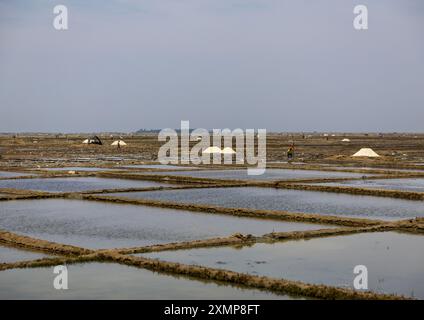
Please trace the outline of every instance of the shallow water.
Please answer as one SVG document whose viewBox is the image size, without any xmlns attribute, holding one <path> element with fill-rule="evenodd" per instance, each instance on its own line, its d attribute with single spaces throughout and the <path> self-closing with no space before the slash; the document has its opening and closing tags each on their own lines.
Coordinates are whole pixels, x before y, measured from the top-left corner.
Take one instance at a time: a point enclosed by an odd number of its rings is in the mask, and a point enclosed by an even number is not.
<svg viewBox="0 0 424 320">
<path fill-rule="evenodd" d="M 68 290 L 56 290 L 53 286 L 54 278 L 58 275 L 53 273 L 53 268 L 19 269 L 0 271 L 0 299 L 107 299 L 291 299 L 285 295 L 279 295 L 257 290 L 242 288 L 209 281 L 208 282 L 155 273 L 147 270 L 116 264 L 96 263 L 68 265 Z"/>
<path fill-rule="evenodd" d="M 13 248 L 12 247 L 0 246 L 0 263 L 8 263 L 22 261 L 39 259 L 44 258 L 49 256 L 45 254 Z"/>
<path fill-rule="evenodd" d="M 163 186 L 172 186 L 169 184 L 160 182 L 123 179 L 102 178 L 94 177 L 69 177 L 67 178 L 43 178 L 7 180 L 0 180 L 0 188 L 11 188 L 28 190 L 52 192 L 72 192 L 107 189 L 132 188 L 154 187 Z"/>
<path fill-rule="evenodd" d="M 189 171 L 171 172 L 155 172 L 155 174 L 163 174 L 185 176 L 190 176 L 200 178 L 225 179 L 250 180 L 276 180 L 299 179 L 331 178 L 353 178 L 365 176 L 367 174 L 360 173 L 330 172 L 307 170 L 277 169 L 266 169 L 265 173 L 261 175 L 247 175 L 247 169 L 241 169 L 239 170 L 207 170 Z"/>
<path fill-rule="evenodd" d="M 394 190 L 401 191 L 424 192 L 424 179 L 415 178 L 413 179 L 394 179 L 362 180 L 358 180 L 346 181 L 330 183 L 314 183 L 314 185 L 334 186 L 353 187 L 379 189 Z"/>
<path fill-rule="evenodd" d="M 51 241 L 90 248 L 103 248 L 141 246 L 153 244 L 204 239 L 222 236 L 227 236 L 239 232 L 246 234 L 260 235 L 275 231 L 287 231 L 329 228 L 328 226 L 237 217 L 226 215 L 211 214 L 161 208 L 90 201 L 58 199 L 11 201 L 3 202 L 0 207 L 0 229 Z"/>
<path fill-rule="evenodd" d="M 139 192 L 108 194 L 123 197 L 152 199 L 185 203 L 191 203 L 211 205 L 233 208 L 245 208 L 271 210 L 284 210 L 295 212 L 315 213 L 366 218 L 391 219 L 405 219 L 424 215 L 424 206 L 422 201 L 416 201 L 392 198 L 354 195 L 338 193 L 306 191 L 251 187 L 241 187 L 237 188 L 217 188 L 144 192 Z"/>
<path fill-rule="evenodd" d="M 31 174 L 25 173 L 16 172 L 4 171 L 0 171 L 0 178 L 9 178 L 21 176 L 27 176 Z"/>
<path fill-rule="evenodd" d="M 424 241 L 424 236 L 388 232 L 384 233 L 371 233 L 298 241 L 290 241 L 271 244 L 256 244 L 250 247 L 238 248 L 227 247 L 171 251 L 146 254 L 141 255 L 151 258 L 157 258 L 161 260 L 200 265 L 277 278 L 281 278 L 319 284 L 323 284 L 353 288 L 353 270 L 356 265 L 365 265 L 368 270 L 369 289 L 381 292 L 394 293 L 417 297 L 423 300 L 424 296 Z"/>
</svg>

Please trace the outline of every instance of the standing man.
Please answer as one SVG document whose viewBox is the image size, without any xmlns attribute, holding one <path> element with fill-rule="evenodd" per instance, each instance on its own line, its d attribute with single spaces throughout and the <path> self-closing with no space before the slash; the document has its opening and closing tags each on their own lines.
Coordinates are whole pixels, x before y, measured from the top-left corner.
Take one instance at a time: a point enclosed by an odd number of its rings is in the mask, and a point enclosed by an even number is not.
<svg viewBox="0 0 424 320">
<path fill-rule="evenodd" d="M 294 157 L 294 145 L 292 145 L 288 148 L 287 153 L 287 158 L 289 161 L 293 159 Z"/>
</svg>

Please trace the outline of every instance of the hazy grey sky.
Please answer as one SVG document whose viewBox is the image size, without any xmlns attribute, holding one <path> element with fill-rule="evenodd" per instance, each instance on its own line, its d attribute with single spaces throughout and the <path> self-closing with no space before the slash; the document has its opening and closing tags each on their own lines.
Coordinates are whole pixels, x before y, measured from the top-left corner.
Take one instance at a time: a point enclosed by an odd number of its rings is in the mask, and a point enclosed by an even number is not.
<svg viewBox="0 0 424 320">
<path fill-rule="evenodd" d="M 57 0 L 0 0 L 0 131 L 57 131 L 61 132 L 132 131 L 141 128 L 179 127 L 181 120 L 189 120 L 192 128 L 263 128 L 281 131 L 424 131 L 424 1 L 420 0 L 115 0 Z M 367 4 L 369 12 L 369 31 L 358 31 L 353 28 L 353 7 L 359 4 Z M 67 5 L 69 12 L 69 31 L 58 31 L 53 28 L 53 7 L 58 4 Z"/>
</svg>

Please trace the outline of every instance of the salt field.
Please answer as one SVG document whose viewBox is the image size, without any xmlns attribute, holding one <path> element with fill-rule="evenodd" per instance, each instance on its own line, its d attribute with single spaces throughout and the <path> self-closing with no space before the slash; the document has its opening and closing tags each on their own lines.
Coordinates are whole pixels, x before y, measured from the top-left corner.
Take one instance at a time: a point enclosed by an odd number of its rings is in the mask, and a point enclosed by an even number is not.
<svg viewBox="0 0 424 320">
<path fill-rule="evenodd" d="M 403 199 L 353 195 L 338 193 L 292 190 L 254 187 L 236 187 L 234 188 L 216 188 L 185 190 L 172 190 L 148 192 L 137 192 L 109 194 L 106 196 L 125 197 L 135 199 L 148 199 L 197 204 L 218 206 L 230 208 L 244 208 L 270 210 L 281 210 L 294 212 L 317 213 L 327 215 L 334 215 L 354 217 L 384 219 L 388 220 L 418 217 L 424 217 L 424 206 L 422 202 Z"/>
<path fill-rule="evenodd" d="M 424 192 L 424 179 L 412 177 L 399 178 L 399 172 L 417 174 L 408 170 L 385 170 L 384 175 L 336 171 L 349 165 L 312 163 L 314 156 L 307 161 L 287 162 L 275 159 L 274 164 L 301 164 L 305 170 L 295 169 L 268 168 L 263 175 L 248 175 L 247 168 L 225 166 L 221 169 L 202 167 L 157 164 L 155 155 L 140 156 L 150 149 L 144 141 L 134 142 L 140 154 L 119 155 L 122 150 L 114 148 L 103 149 L 100 157 L 90 146 L 70 145 L 73 151 L 82 152 L 67 162 L 62 148 L 49 142 L 37 144 L 56 154 L 44 158 L 29 153 L 14 156 L 23 173 L 0 171 L 0 299 L 294 299 L 393 299 L 401 297 L 424 299 L 424 286 L 422 282 L 424 210 L 419 194 L 414 194 L 410 201 L 403 193 L 383 193 L 377 190 Z M 55 290 L 53 284 L 55 263 L 68 267 L 69 290 Z M 369 291 L 365 292 L 353 285 L 355 265 L 363 265 L 367 267 Z M 310 186 L 343 186 L 344 193 L 335 188 L 325 192 L 306 190 Z M 270 183 L 238 184 L 249 180 L 271 182 L 288 181 L 274 189 Z M 31 171 L 38 175 L 44 169 L 45 177 L 26 177 Z M 147 164 L 125 165 L 130 158 Z M 359 163 L 355 168 L 368 171 L 373 168 Z M 297 186 L 288 186 L 294 180 L 307 180 Z M 206 184 L 197 178 L 214 179 L 213 183 Z M 367 195 L 359 195 L 357 188 L 365 188 Z M 169 179 L 165 176 L 177 176 L 185 179 Z M 48 176 L 56 171 L 57 178 Z M 81 172 L 76 176 L 68 171 Z M 327 170 L 316 170 L 320 165 Z"/>
<path fill-rule="evenodd" d="M 0 207 L 0 241 L 10 233 L 17 239 L 22 236 L 39 245 L 44 247 L 43 240 L 55 242 L 55 248 L 70 245 L 85 249 L 120 249 L 130 255 L 135 247 L 142 252 L 146 246 L 166 244 L 167 251 L 132 255 L 160 260 L 155 268 L 166 268 L 166 261 L 182 263 L 191 267 L 199 266 L 245 273 L 245 277 L 264 276 L 268 279 L 262 290 L 244 285 L 242 281 L 227 283 L 220 278 L 206 280 L 203 275 L 181 277 L 173 268 L 170 275 L 113 263 L 92 262 L 68 266 L 72 279 L 72 290 L 59 292 L 44 282 L 52 277 L 52 267 L 21 269 L 6 269 L 0 273 L 0 298 L 12 299 L 182 299 L 289 299 L 322 298 L 322 294 L 313 287 L 322 284 L 336 288 L 356 290 L 352 285 L 353 265 L 365 263 L 370 272 L 369 287 L 373 294 L 393 294 L 424 299 L 424 288 L 420 281 L 423 275 L 420 267 L 424 261 L 420 252 L 423 236 L 392 232 L 362 233 L 352 235 L 320 237 L 320 233 L 337 232 L 338 225 L 332 217 L 323 224 L 276 220 L 269 215 L 267 219 L 239 214 L 239 209 L 256 209 L 348 218 L 376 219 L 392 221 L 424 216 L 422 202 L 397 198 L 264 187 L 226 187 L 217 183 L 215 187 L 116 192 L 120 189 L 183 186 L 159 181 L 93 177 L 70 177 L 0 180 L 0 188 L 12 188 L 29 191 L 70 192 L 51 199 L 3 200 Z M 375 189 L 418 191 L 422 183 L 419 178 L 396 179 L 352 180 L 335 183 L 311 183 L 320 185 L 355 187 L 360 186 Z M 0 263 L 12 263 L 52 257 L 58 253 L 67 255 L 67 247 L 50 254 L 0 245 Z M 328 173 L 303 170 L 272 169 L 264 176 L 267 181 L 283 179 L 328 179 Z M 189 177 L 201 176 L 228 180 L 247 179 L 246 170 L 223 170 L 171 171 Z M 303 281 L 309 289 L 296 289 L 275 291 L 273 281 Z M 259 236 L 282 232 L 289 237 L 285 242 L 265 243 L 245 235 Z M 107 189 L 108 193 L 93 193 L 94 200 L 74 199 L 72 192 L 93 191 Z M 195 204 L 232 209 L 226 214 L 197 208 Z M 311 240 L 294 240 L 299 232 L 317 232 L 318 237 Z M 200 241 L 203 248 L 176 250 L 179 244 L 191 245 Z M 208 244 L 220 237 L 233 240 L 223 240 L 212 248 Z M 130 200 L 155 200 L 149 206 Z M 249 246 L 243 245 L 236 239 L 250 239 Z M 339 174 L 330 171 L 330 177 Z M 259 281 L 255 278 L 248 281 Z"/>
<path fill-rule="evenodd" d="M 332 228 L 325 225 L 297 223 L 238 217 L 216 214 L 210 214 L 179 210 L 141 206 L 113 204 L 103 202 L 57 199 L 11 201 L 3 202 L 0 208 L 0 228 L 31 237 L 89 248 L 105 248 L 142 246 L 154 244 L 229 236 L 238 232 L 246 234 L 261 235 L 275 231 L 315 230 L 322 228 Z"/>
<path fill-rule="evenodd" d="M 380 189 L 401 191 L 424 192 L 424 178 L 411 178 L 407 179 L 401 178 L 403 179 L 388 179 L 366 180 L 358 180 L 346 181 L 327 183 L 319 183 L 313 185 L 333 186 L 352 187 L 365 188 Z"/>
<path fill-rule="evenodd" d="M 237 170 L 204 170 L 190 171 L 168 172 L 155 172 L 155 174 L 186 176 L 201 178 L 232 180 L 281 180 L 300 179 L 345 178 L 359 178 L 367 175 L 368 174 L 346 172 L 328 171 L 304 170 L 280 169 L 266 169 L 265 173 L 261 175 L 248 175 L 247 169 L 241 169 Z"/>
<path fill-rule="evenodd" d="M 350 1 L 173 0 L 164 1 L 60 1 L 0 0 L 0 296 L 12 310 L 2 309 L 3 318 L 28 312 L 30 317 L 62 316 L 103 318 L 115 311 L 124 319 L 130 311 L 145 319 L 268 319 L 294 314 L 305 319 L 307 310 L 316 317 L 320 306 L 333 313 L 335 300 L 391 300 L 387 303 L 373 303 L 380 317 L 395 308 L 407 315 L 409 304 L 395 304 L 400 300 L 424 300 L 424 21 L 424 0 Z M 50 307 L 59 302 L 25 300 L 93 300 L 56 312 Z M 352 313 L 363 313 L 361 308 L 346 310 Z"/>
<path fill-rule="evenodd" d="M 281 295 L 208 281 L 198 281 L 183 277 L 175 277 L 168 275 L 160 274 L 145 270 L 116 264 L 98 263 L 68 265 L 68 271 L 71 280 L 69 290 L 56 290 L 52 285 L 54 276 L 53 267 L 28 269 L 19 269 L 0 271 L 0 299 L 56 299 L 168 299 L 292 299 L 286 295 Z"/>
<path fill-rule="evenodd" d="M 240 249 L 231 247 L 183 250 L 138 255 L 151 258 L 187 264 L 201 265 L 257 275 L 303 281 L 309 283 L 325 284 L 340 287 L 348 287 L 353 288 L 353 280 L 355 276 L 353 270 L 356 265 L 364 265 L 368 268 L 369 280 L 369 289 L 378 292 L 399 294 L 416 298 L 424 299 L 424 251 L 420 249 L 424 246 L 424 238 L 419 235 L 402 234 L 391 232 L 384 233 L 371 233 L 316 239 L 304 241 L 289 241 L 272 244 L 258 244 Z"/>
<path fill-rule="evenodd" d="M 0 188 L 11 188 L 25 190 L 52 192 L 75 192 L 93 190 L 109 189 L 132 188 L 157 187 L 164 186 L 171 186 L 170 184 L 152 181 L 118 179 L 90 177 L 68 177 L 66 178 L 38 178 L 24 179 L 0 180 Z"/>
</svg>

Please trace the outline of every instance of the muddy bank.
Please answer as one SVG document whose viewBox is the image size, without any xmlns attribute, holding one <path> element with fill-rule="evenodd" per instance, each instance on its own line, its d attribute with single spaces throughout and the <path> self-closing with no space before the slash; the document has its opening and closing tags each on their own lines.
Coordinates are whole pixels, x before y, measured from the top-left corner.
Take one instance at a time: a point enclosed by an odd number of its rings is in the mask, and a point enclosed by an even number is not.
<svg viewBox="0 0 424 320">
<path fill-rule="evenodd" d="M 16 234 L 11 232 L 0 230 L 0 242 L 14 247 L 23 248 L 40 251 L 53 254 L 62 255 L 82 255 L 91 253 L 94 251 L 87 249 L 69 245 L 56 243 L 38 239 Z"/>
<path fill-rule="evenodd" d="M 244 234 L 238 233 L 227 237 L 181 242 L 163 244 L 140 247 L 103 250 L 106 252 L 114 252 L 122 254 L 134 254 L 154 252 L 182 250 L 188 249 L 214 247 L 231 246 L 240 246 L 251 245 L 255 243 L 270 243 L 289 240 L 310 239 L 314 238 L 339 236 L 359 233 L 372 232 L 378 232 L 391 230 L 391 225 L 382 225 L 380 226 L 376 226 L 360 228 L 347 228 L 325 229 L 302 231 L 276 232 L 270 233 L 255 237 L 249 234 Z"/>
<path fill-rule="evenodd" d="M 297 184 L 277 183 L 276 188 L 312 191 L 329 192 L 371 196 L 386 197 L 403 199 L 414 200 L 424 200 L 424 193 L 420 192 L 402 191 L 382 189 L 363 188 L 357 187 L 331 186 L 315 185 Z"/>
<path fill-rule="evenodd" d="M 28 261 L 23 261 L 12 263 L 0 263 L 0 271 L 12 269 L 16 269 L 33 268 L 55 266 L 60 265 L 81 263 L 88 262 L 94 262 L 97 258 L 97 254 L 90 254 L 86 255 L 73 257 L 63 257 L 47 258 Z"/>
<path fill-rule="evenodd" d="M 306 231 L 282 232 L 275 232 L 262 236 L 265 238 L 269 238 L 273 240 L 286 240 L 307 239 L 329 237 L 347 235 L 358 233 L 373 232 L 377 232 L 386 231 L 391 229 L 390 225 L 378 225 L 376 226 L 367 227 L 359 228 L 345 228 L 329 229 L 325 229 Z"/>
<path fill-rule="evenodd" d="M 304 179 L 300 179 L 280 180 L 274 181 L 274 184 L 278 186 L 279 184 L 292 183 L 321 183 L 336 182 L 340 182 L 358 180 L 374 180 L 397 179 L 424 178 L 424 173 L 405 173 L 400 173 L 391 174 L 369 175 L 360 177 L 346 178 L 324 178 Z"/>
<path fill-rule="evenodd" d="M 203 240 L 199 240 L 180 242 L 171 243 L 154 245 L 141 247 L 127 248 L 104 250 L 106 253 L 110 253 L 115 252 L 121 254 L 131 254 L 163 251 L 174 250 L 190 249 L 195 248 L 216 247 L 232 245 L 243 245 L 247 243 L 255 243 L 260 237 L 246 236 L 239 234 L 228 237 L 223 237 Z"/>
<path fill-rule="evenodd" d="M 15 193 L 11 193 L 5 192 L 4 195 L 2 189 L 0 189 L 0 201 L 22 200 L 41 199 L 62 197 L 61 195 L 57 194 L 52 194 L 40 192 L 35 192 Z"/>
<path fill-rule="evenodd" d="M 21 189 L 7 188 L 0 188 L 0 192 L 3 193 L 8 194 L 25 195 L 32 195 L 45 194 L 45 192 L 34 191 Z"/>
<path fill-rule="evenodd" d="M 394 231 L 409 232 L 409 233 L 424 234 L 424 218 L 417 218 L 415 219 L 401 220 L 392 223 L 392 228 Z"/>
</svg>

